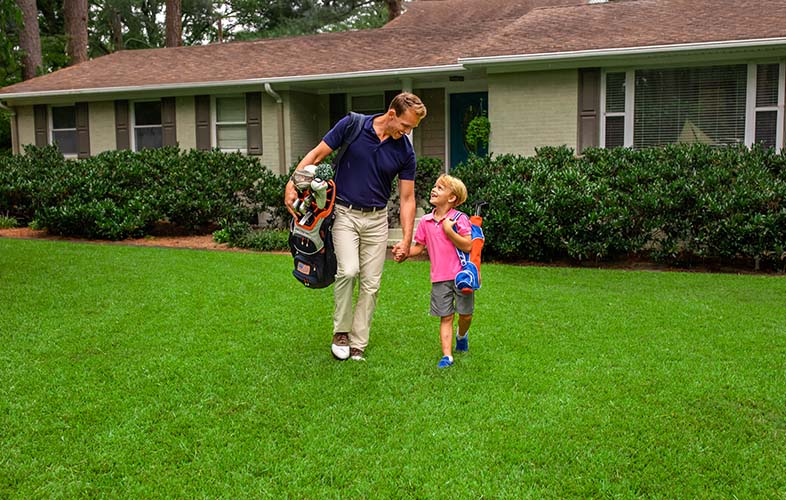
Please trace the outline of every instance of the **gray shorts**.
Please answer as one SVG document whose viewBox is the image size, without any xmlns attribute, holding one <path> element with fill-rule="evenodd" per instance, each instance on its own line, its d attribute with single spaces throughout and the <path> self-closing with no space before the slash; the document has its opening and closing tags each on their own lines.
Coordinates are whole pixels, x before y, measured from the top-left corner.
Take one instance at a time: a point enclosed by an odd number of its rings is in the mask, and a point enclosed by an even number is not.
<svg viewBox="0 0 786 500">
<path fill-rule="evenodd" d="M 432 283 L 430 307 L 430 315 L 442 317 L 452 315 L 456 313 L 464 315 L 471 315 L 474 311 L 474 294 L 462 294 L 456 287 L 454 281 L 445 281 Z"/>
</svg>

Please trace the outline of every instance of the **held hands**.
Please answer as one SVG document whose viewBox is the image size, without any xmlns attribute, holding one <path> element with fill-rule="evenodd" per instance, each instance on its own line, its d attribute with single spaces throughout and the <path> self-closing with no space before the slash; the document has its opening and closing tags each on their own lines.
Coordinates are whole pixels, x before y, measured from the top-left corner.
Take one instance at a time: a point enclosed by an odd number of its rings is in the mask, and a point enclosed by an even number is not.
<svg viewBox="0 0 786 500">
<path fill-rule="evenodd" d="M 405 261 L 409 257 L 410 251 L 410 246 L 403 243 L 405 242 L 400 242 L 393 246 L 391 251 L 394 257 L 394 261 L 399 263 Z"/>
</svg>

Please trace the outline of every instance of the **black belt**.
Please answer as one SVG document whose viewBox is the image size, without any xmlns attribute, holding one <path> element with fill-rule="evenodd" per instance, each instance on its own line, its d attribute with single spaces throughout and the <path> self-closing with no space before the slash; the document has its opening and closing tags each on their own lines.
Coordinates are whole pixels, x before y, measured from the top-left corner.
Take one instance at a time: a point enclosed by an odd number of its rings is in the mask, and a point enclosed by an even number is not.
<svg viewBox="0 0 786 500">
<path fill-rule="evenodd" d="M 384 209 L 387 207 L 365 207 L 351 204 L 343 200 L 337 198 L 335 201 L 336 204 L 343 206 L 351 210 L 356 210 L 362 213 L 373 213 Z"/>
</svg>

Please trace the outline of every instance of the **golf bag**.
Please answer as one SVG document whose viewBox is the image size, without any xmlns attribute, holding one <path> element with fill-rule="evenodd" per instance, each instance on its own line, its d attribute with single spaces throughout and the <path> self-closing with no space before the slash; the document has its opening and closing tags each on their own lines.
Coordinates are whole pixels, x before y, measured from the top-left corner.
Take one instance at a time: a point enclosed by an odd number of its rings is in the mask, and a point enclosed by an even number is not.
<svg viewBox="0 0 786 500">
<path fill-rule="evenodd" d="M 471 229 L 471 237 L 472 245 L 469 253 L 456 249 L 461 266 L 461 270 L 457 274 L 455 278 L 455 285 L 463 294 L 470 294 L 481 288 L 481 279 L 480 272 L 481 254 L 485 239 L 482 228 L 483 219 L 480 215 L 480 209 L 487 203 L 481 202 L 476 207 L 476 214 L 470 217 Z M 460 213 L 456 216 L 456 220 L 460 216 L 465 214 Z"/>
<path fill-rule="evenodd" d="M 293 276 L 308 288 L 325 288 L 334 282 L 337 269 L 337 261 L 333 244 L 332 229 L 335 217 L 334 210 L 336 191 L 335 183 L 332 179 L 332 171 L 325 170 L 328 166 L 308 166 L 301 170 L 293 172 L 293 179 L 299 196 L 293 206 L 298 213 L 302 214 L 301 219 L 293 218 L 290 224 L 289 247 L 294 260 Z M 361 133 L 365 115 L 351 112 L 343 143 L 334 162 L 335 168 L 351 143 L 355 141 Z"/>
<path fill-rule="evenodd" d="M 298 200 L 302 205 L 306 205 L 303 216 L 299 219 L 293 217 L 290 224 L 289 247 L 294 260 L 293 276 L 307 287 L 312 288 L 325 288 L 334 282 L 337 269 L 337 263 L 333 244 L 332 229 L 335 216 L 333 212 L 335 201 L 335 183 L 328 179 L 323 208 L 319 208 L 308 189 L 298 193 Z"/>
</svg>

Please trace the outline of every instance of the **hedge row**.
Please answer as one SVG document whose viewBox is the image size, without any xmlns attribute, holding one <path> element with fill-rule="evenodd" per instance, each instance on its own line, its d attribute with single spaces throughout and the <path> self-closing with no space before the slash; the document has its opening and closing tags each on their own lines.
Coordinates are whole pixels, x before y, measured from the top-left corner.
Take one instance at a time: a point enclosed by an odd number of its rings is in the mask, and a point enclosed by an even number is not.
<svg viewBox="0 0 786 500">
<path fill-rule="evenodd" d="M 744 147 L 717 148 L 701 145 L 677 145 L 656 149 L 588 149 L 578 158 L 570 148 L 541 147 L 533 157 L 509 156 L 475 157 L 452 171 L 467 183 L 470 195 L 468 206 L 479 199 L 489 201 L 484 224 L 487 241 L 484 253 L 500 259 L 547 261 L 569 258 L 579 261 L 627 258 L 633 255 L 641 255 L 674 265 L 686 265 L 710 259 L 751 259 L 783 270 L 786 261 L 786 156 L 756 146 L 751 150 Z"/>
<path fill-rule="evenodd" d="M 159 222 L 164 221 L 188 230 L 215 223 L 220 220 L 228 221 L 249 220 L 262 207 L 280 203 L 283 181 L 260 164 L 256 158 L 216 151 L 182 151 L 176 148 L 151 149 L 136 153 L 128 151 L 111 151 L 83 160 L 66 160 L 55 147 L 27 147 L 26 154 L 0 158 L 0 212 L 16 217 L 21 222 L 33 222 L 55 234 L 112 240 L 144 236 Z"/>
</svg>

